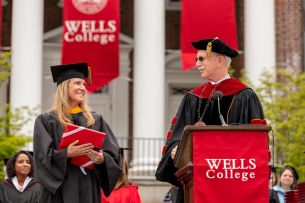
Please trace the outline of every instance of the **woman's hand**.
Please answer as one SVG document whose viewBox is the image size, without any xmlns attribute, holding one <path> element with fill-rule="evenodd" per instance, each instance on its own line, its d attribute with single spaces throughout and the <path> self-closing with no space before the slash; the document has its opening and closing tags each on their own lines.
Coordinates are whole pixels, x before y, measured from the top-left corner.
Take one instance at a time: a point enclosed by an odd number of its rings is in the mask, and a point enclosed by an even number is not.
<svg viewBox="0 0 305 203">
<path fill-rule="evenodd" d="M 88 154 L 92 149 L 93 147 L 94 146 L 90 143 L 79 145 L 76 144 L 80 141 L 78 140 L 77 140 L 75 141 L 68 146 L 67 151 L 67 157 L 70 158 L 74 157 Z"/>
<path fill-rule="evenodd" d="M 176 147 L 172 149 L 171 156 L 172 159 L 174 160 L 176 153 L 178 145 L 177 147 L 176 145 Z"/>
<path fill-rule="evenodd" d="M 90 152 L 87 154 L 90 159 L 91 159 L 93 163 L 97 164 L 101 164 L 104 163 L 104 156 L 102 151 L 98 151 L 100 152 L 93 150 L 93 148 L 91 148 Z"/>
</svg>

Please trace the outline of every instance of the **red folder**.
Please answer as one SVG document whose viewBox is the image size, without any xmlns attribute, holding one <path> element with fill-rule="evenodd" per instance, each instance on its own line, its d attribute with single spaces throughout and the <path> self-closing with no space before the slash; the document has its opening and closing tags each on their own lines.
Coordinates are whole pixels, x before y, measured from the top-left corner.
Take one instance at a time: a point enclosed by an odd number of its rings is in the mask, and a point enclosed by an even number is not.
<svg viewBox="0 0 305 203">
<path fill-rule="evenodd" d="M 93 146 L 98 148 L 101 149 L 106 135 L 105 133 L 97 131 L 83 127 L 71 124 L 67 124 L 63 135 L 58 148 L 59 150 L 67 147 L 73 142 L 77 140 L 79 140 L 78 145 L 89 143 L 92 143 Z M 78 166 L 85 167 L 89 169 L 93 169 L 94 165 L 87 155 L 83 155 L 81 156 L 73 157 L 70 163 Z"/>
</svg>

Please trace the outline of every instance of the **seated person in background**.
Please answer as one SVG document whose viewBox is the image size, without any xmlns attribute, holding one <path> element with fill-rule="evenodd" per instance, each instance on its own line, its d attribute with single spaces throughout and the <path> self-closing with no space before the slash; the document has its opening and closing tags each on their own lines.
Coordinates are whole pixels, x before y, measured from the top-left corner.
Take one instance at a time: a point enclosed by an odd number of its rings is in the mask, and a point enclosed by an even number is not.
<svg viewBox="0 0 305 203">
<path fill-rule="evenodd" d="M 278 179 L 276 173 L 276 168 L 274 167 L 272 167 L 272 169 L 269 179 L 269 189 L 272 189 L 273 186 L 277 185 L 278 181 Z"/>
<path fill-rule="evenodd" d="M 270 194 L 270 203 L 285 203 L 284 197 L 285 193 L 286 192 L 297 189 L 296 188 L 296 185 L 299 177 L 294 167 L 290 166 L 286 166 L 281 169 L 278 185 L 275 186 L 271 189 Z"/>
<path fill-rule="evenodd" d="M 120 152 L 122 156 L 122 159 L 123 171 L 118 181 L 115 186 L 114 190 L 111 192 L 110 196 L 106 197 L 102 191 L 102 203 L 141 203 L 141 199 L 139 194 L 138 191 L 138 186 L 133 184 L 132 183 L 128 178 L 128 168 L 126 160 L 125 161 L 124 150 L 125 150 L 131 149 L 129 148 L 120 148 Z"/>
<path fill-rule="evenodd" d="M 40 186 L 33 177 L 34 175 L 34 171 L 33 160 L 32 156 L 29 152 L 25 151 L 19 151 L 12 156 L 6 163 L 6 174 L 8 178 L 0 182 L 0 202 L 3 203 L 9 202 L 10 203 L 37 203 L 39 194 Z"/>
</svg>

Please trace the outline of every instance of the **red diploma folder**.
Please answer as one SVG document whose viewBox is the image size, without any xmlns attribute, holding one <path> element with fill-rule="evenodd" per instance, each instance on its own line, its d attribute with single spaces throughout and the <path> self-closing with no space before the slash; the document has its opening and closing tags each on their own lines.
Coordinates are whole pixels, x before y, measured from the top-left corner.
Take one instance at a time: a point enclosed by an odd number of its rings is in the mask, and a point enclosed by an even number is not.
<svg viewBox="0 0 305 203">
<path fill-rule="evenodd" d="M 101 149 L 106 135 L 105 133 L 97 131 L 83 127 L 71 124 L 67 124 L 63 135 L 58 148 L 59 150 L 67 147 L 73 142 L 77 140 L 79 140 L 78 145 L 89 143 L 92 143 L 93 146 L 98 148 Z M 93 169 L 94 165 L 87 155 L 83 155 L 81 156 L 73 157 L 70 163 L 81 167 L 85 167 L 89 169 Z"/>
</svg>

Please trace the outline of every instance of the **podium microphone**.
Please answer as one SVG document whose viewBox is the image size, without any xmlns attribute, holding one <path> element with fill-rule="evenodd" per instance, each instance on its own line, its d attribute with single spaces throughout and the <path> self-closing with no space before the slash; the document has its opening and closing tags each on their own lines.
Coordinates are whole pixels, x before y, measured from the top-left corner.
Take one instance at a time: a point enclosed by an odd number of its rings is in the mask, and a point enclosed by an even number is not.
<svg viewBox="0 0 305 203">
<path fill-rule="evenodd" d="M 219 116 L 222 126 L 228 126 L 225 122 L 223 116 L 221 115 L 220 108 L 220 101 L 223 97 L 223 93 L 220 91 L 216 91 L 213 96 L 214 98 L 214 100 L 218 100 L 218 108 Z"/>
</svg>

